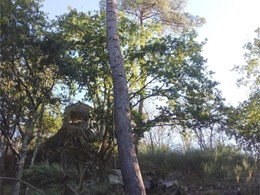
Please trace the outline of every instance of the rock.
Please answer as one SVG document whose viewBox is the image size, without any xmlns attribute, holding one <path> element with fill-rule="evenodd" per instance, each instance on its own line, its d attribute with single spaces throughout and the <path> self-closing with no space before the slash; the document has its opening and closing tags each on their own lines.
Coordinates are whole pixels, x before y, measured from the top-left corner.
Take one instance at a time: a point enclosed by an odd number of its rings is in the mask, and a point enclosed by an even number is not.
<svg viewBox="0 0 260 195">
<path fill-rule="evenodd" d="M 178 186 L 178 182 L 176 181 L 163 181 L 163 185 L 167 188 L 174 186 L 172 185 Z"/>
<path fill-rule="evenodd" d="M 112 184 L 119 184 L 123 185 L 123 181 L 121 171 L 117 169 L 111 170 L 111 172 L 112 173 L 108 174 L 108 179 L 110 183 L 110 184 L 114 185 Z"/>
<path fill-rule="evenodd" d="M 186 186 L 182 186 L 183 191 L 188 192 L 188 187 Z"/>
</svg>

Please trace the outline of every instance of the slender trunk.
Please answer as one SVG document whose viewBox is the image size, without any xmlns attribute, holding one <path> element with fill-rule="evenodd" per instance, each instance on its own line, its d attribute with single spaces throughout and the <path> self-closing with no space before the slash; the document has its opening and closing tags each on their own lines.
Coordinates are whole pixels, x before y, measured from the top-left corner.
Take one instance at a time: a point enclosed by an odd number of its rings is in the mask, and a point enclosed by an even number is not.
<svg viewBox="0 0 260 195">
<path fill-rule="evenodd" d="M 22 173 L 24 169 L 24 166 L 27 153 L 28 147 L 28 138 L 29 140 L 28 134 L 25 134 L 23 138 L 22 139 L 22 147 L 20 155 L 17 157 L 16 176 L 17 181 L 15 183 L 14 188 L 13 195 L 18 195 L 20 194 L 20 190 L 21 184 Z"/>
<path fill-rule="evenodd" d="M 210 133 L 209 140 L 210 148 L 212 151 L 214 147 L 213 144 L 214 135 L 214 131 L 213 127 L 210 127 Z"/>
<path fill-rule="evenodd" d="M 143 125 L 143 110 L 144 106 L 145 90 L 144 86 L 145 86 L 147 78 L 147 72 L 144 66 L 141 63 L 140 76 L 142 77 L 141 84 L 140 82 L 141 86 L 140 87 L 143 88 L 142 91 L 141 90 L 139 98 L 138 112 L 139 118 L 138 129 L 141 133 L 143 130 L 142 131 Z M 144 38 L 143 35 L 144 35 L 143 20 L 144 20 L 143 17 L 144 17 L 143 14 L 145 12 L 141 11 L 139 19 L 139 21 L 141 28 L 141 35 L 142 39 Z M 139 135 L 136 135 L 135 138 L 135 144 L 136 150 L 138 153 L 138 147 L 139 139 L 140 139 Z M 141 52 L 144 46 L 142 43 L 140 43 L 141 48 Z M 142 56 L 142 60 L 144 60 L 144 53 Z"/>
<path fill-rule="evenodd" d="M 150 144 L 152 153 L 153 155 L 155 152 L 154 146 L 153 137 L 151 131 L 149 131 Z"/>
<path fill-rule="evenodd" d="M 41 143 L 40 138 L 40 134 L 39 136 L 37 132 L 36 145 L 34 149 L 30 164 L 30 168 L 31 167 L 34 165 L 35 159 L 39 149 Z"/>
<path fill-rule="evenodd" d="M 107 42 L 110 64 L 112 72 L 114 89 L 114 119 L 117 139 L 118 143 L 119 161 L 123 179 L 124 186 L 127 195 L 139 195 L 146 194 L 135 150 L 131 128 L 130 115 L 129 100 L 127 82 L 125 71 L 123 63 L 123 59 L 120 48 L 120 43 L 118 33 L 117 25 L 116 0 L 107 0 L 106 15 L 107 13 Z"/>
<path fill-rule="evenodd" d="M 3 161 L 4 155 L 4 141 L 3 136 L 0 136 L 0 177 L 3 175 L 4 169 L 4 159 Z M 2 188 L 2 180 L 0 179 L 0 194 L 2 194 L 1 190 Z"/>
<path fill-rule="evenodd" d="M 144 99 L 144 90 L 145 90 L 144 88 L 140 95 L 140 100 L 138 101 L 140 101 L 138 106 L 138 110 L 139 120 L 137 126 L 138 124 L 138 128 L 137 128 L 139 132 L 135 133 L 134 138 L 134 142 L 137 155 L 138 153 L 138 147 L 140 138 L 140 134 L 143 130 L 142 131 L 143 125 L 143 115 Z M 145 85 L 144 83 L 146 82 L 142 82 L 141 86 L 142 85 L 143 86 Z"/>
<path fill-rule="evenodd" d="M 35 159 L 39 149 L 41 142 L 41 137 L 43 133 L 43 121 L 44 107 L 45 109 L 44 104 L 42 104 L 41 109 L 39 115 L 39 129 L 36 136 L 36 146 L 35 146 L 31 160 L 30 166 L 31 168 L 34 164 Z"/>
</svg>

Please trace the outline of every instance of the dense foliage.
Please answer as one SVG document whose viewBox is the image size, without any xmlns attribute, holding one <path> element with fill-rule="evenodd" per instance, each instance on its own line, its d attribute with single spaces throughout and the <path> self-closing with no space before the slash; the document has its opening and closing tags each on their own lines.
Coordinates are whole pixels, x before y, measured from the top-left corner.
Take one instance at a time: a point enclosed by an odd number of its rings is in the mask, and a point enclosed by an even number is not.
<svg viewBox="0 0 260 195">
<path fill-rule="evenodd" d="M 50 22 L 47 15 L 40 10 L 40 1 L 31 0 L 21 1 L 1 0 L 0 5 L 0 42 L 1 46 L 0 61 L 0 170 L 12 170 L 0 172 L 1 176 L 21 179 L 24 167 L 33 166 L 39 147 L 43 141 L 58 131 L 62 124 L 62 109 L 75 97 L 80 98 L 91 106 L 91 129 L 96 137 L 93 147 L 95 151 L 95 162 L 103 172 L 109 164 L 113 154 L 116 159 L 117 145 L 115 139 L 112 78 L 108 56 L 106 41 L 105 16 L 103 12 L 84 13 L 72 10 Z M 243 102 L 237 107 L 226 107 L 221 92 L 217 89 L 218 83 L 212 79 L 212 72 L 206 67 L 206 60 L 201 53 L 206 42 L 196 42 L 197 34 L 193 27 L 203 23 L 203 19 L 189 15 L 183 11 L 183 1 L 177 1 L 182 5 L 180 10 L 175 9 L 174 19 L 175 25 L 179 16 L 183 25 L 178 26 L 169 24 L 168 14 L 164 12 L 157 12 L 160 7 L 148 1 L 139 1 L 132 6 L 126 4 L 132 1 L 120 1 L 120 6 L 129 12 L 119 12 L 118 25 L 129 91 L 131 113 L 132 129 L 136 139 L 136 145 L 147 132 L 159 133 L 158 126 L 166 131 L 166 137 L 171 134 L 180 135 L 187 150 L 195 145 L 187 142 L 196 142 L 201 149 L 212 150 L 224 139 L 229 135 L 235 136 L 240 143 L 255 151 L 259 150 L 260 135 L 259 66 L 259 50 L 260 30 L 256 30 L 257 36 L 254 41 L 245 45 L 247 51 L 245 55 L 246 64 L 235 68 L 244 74 L 238 84 L 248 86 L 251 91 L 249 99 Z M 0 186 L 6 184 L 16 184 L 14 190 L 19 194 L 19 182 L 10 183 L 0 180 Z M 67 171 L 55 166 L 47 168 L 55 170 L 59 174 Z M 8 162 L 12 158 L 16 159 L 14 165 Z M 159 19 L 166 21 L 162 25 L 158 24 Z M 146 15 L 142 15 L 143 9 L 147 10 Z M 176 32 L 168 27 L 176 27 Z M 33 155 L 26 156 L 29 150 Z M 131 13 L 137 13 L 136 19 Z M 43 167 L 35 167 L 40 171 Z M 161 5 L 166 6 L 168 1 Z"/>
</svg>

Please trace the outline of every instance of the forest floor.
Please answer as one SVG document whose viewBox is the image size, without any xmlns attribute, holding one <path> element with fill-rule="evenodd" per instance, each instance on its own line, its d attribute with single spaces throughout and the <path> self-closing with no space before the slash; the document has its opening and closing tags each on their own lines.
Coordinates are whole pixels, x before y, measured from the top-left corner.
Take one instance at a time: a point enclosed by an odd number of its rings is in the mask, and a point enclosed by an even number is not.
<svg viewBox="0 0 260 195">
<path fill-rule="evenodd" d="M 199 177 L 190 173 L 183 174 L 177 171 L 169 173 L 165 176 L 163 176 L 154 171 L 150 171 L 148 172 L 143 172 L 143 178 L 147 194 L 148 195 L 260 195 L 260 178 L 256 178 L 252 177 L 249 182 L 247 179 L 249 178 L 227 178 L 223 179 L 219 178 Z M 122 185 L 114 185 L 113 189 L 116 190 L 116 194 L 119 195 L 124 194 L 123 191 Z"/>
</svg>

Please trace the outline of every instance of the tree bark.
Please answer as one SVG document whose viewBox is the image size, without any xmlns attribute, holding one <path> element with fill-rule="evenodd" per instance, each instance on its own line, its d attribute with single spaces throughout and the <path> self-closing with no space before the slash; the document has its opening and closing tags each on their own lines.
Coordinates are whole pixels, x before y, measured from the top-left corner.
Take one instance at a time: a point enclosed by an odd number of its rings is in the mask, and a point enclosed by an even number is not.
<svg viewBox="0 0 260 195">
<path fill-rule="evenodd" d="M 4 139 L 2 135 L 0 135 L 0 177 L 2 177 L 4 172 L 4 147 L 5 149 Z M 0 194 L 2 194 L 2 190 L 1 192 L 2 186 L 2 181 L 0 178 Z"/>
<path fill-rule="evenodd" d="M 106 20 L 107 32 L 107 44 L 110 64 L 112 72 L 114 91 L 114 120 L 116 132 L 116 136 L 118 144 L 119 160 L 121 170 L 126 194 L 131 195 L 142 195 L 146 194 L 140 170 L 138 161 L 135 150 L 131 128 L 129 101 L 127 82 L 124 66 L 122 54 L 120 48 L 120 42 L 118 34 L 117 21 L 117 17 L 116 0 L 106 0 L 106 12 L 107 16 Z"/>
<path fill-rule="evenodd" d="M 15 178 L 16 176 L 16 180 L 17 179 L 14 185 L 13 195 L 18 195 L 20 194 L 20 190 L 21 184 L 22 173 L 24 169 L 25 160 L 27 155 L 28 145 L 28 138 L 29 140 L 28 134 L 25 134 L 23 138 L 22 139 L 22 146 L 20 154 L 17 158 L 16 173 Z"/>
</svg>

